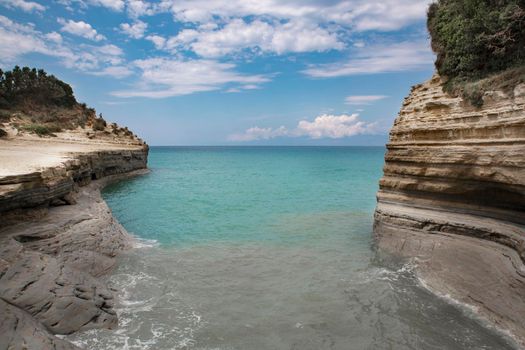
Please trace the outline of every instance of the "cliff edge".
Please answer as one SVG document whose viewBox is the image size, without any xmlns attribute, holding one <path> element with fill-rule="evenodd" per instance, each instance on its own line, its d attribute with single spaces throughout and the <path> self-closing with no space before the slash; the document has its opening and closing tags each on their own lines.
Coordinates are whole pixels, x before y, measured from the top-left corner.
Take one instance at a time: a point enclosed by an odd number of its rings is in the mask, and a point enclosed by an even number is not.
<svg viewBox="0 0 525 350">
<path fill-rule="evenodd" d="M 525 96 L 525 84 L 519 84 L 511 91 L 484 91 L 482 107 L 476 108 L 461 97 L 453 97 L 444 92 L 442 79 L 437 74 L 428 81 L 414 87 L 404 103 L 391 131 L 385 158 L 384 175 L 380 181 L 374 229 L 379 251 L 413 259 L 418 274 L 430 289 L 472 306 L 496 326 L 513 334 L 521 344 L 525 344 Z"/>
<path fill-rule="evenodd" d="M 94 110 L 76 102 L 70 93 L 70 100 L 67 105 L 25 99 L 14 93 L 9 95 L 1 91 L 6 97 L 0 106 L 0 206 L 0 319 L 0 349 L 77 349 L 74 345 L 56 336 L 94 328 L 115 328 L 118 322 L 113 306 L 113 292 L 100 277 L 111 270 L 119 253 L 131 247 L 131 239 L 125 229 L 114 219 L 99 190 L 110 181 L 143 173 L 147 166 L 148 146 L 126 128 L 107 123 L 100 117 L 96 117 Z M 53 78 L 54 84 L 66 84 Z M 27 95 L 34 96 L 30 90 Z"/>
</svg>

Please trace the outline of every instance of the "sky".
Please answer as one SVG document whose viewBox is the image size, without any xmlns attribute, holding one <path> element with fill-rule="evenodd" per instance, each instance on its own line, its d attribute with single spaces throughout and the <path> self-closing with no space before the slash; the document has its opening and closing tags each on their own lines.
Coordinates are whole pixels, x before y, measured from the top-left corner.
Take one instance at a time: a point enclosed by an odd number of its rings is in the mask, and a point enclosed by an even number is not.
<svg viewBox="0 0 525 350">
<path fill-rule="evenodd" d="M 106 120 L 127 126 L 151 145 L 384 145 L 388 138 L 388 132 L 410 87 L 432 77 L 434 59 L 425 25 L 426 10 L 431 0 L 187 0 L 0 0 L 0 68 L 7 70 L 16 65 L 42 68 L 73 86 L 77 100 L 95 108 Z"/>
</svg>

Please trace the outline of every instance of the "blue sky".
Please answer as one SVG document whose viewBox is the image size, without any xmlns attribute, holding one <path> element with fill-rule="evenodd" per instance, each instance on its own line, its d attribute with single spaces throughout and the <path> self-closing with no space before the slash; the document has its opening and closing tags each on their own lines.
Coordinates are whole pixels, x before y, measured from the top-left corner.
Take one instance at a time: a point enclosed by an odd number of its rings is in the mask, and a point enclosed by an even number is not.
<svg viewBox="0 0 525 350">
<path fill-rule="evenodd" d="M 391 0 L 377 1 L 355 0 L 158 0 L 0 0 L 0 67 L 5 70 L 16 64 L 42 68 L 72 85 L 78 100 L 96 108 L 106 119 L 129 127 L 152 145 L 381 145 L 386 142 L 388 131 L 410 86 L 423 81 L 433 74 L 433 59 L 425 26 L 426 8 L 431 0 Z"/>
</svg>

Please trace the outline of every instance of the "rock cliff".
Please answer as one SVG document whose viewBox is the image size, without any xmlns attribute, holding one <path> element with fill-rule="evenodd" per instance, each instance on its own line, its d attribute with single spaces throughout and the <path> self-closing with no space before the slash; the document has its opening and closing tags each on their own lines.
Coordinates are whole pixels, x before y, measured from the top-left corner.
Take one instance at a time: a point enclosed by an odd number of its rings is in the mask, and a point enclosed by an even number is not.
<svg viewBox="0 0 525 350">
<path fill-rule="evenodd" d="M 495 91 L 485 92 L 482 107 L 477 109 L 459 97 L 452 97 L 443 92 L 441 78 L 436 75 L 428 81 L 414 87 L 404 103 L 391 131 L 385 159 L 384 175 L 380 182 L 374 229 L 380 251 L 414 259 L 419 275 L 429 288 L 475 307 L 479 313 L 500 328 L 510 331 L 521 343 L 525 344 L 525 180 L 525 84 L 518 85 L 510 92 Z"/>
<path fill-rule="evenodd" d="M 9 139 L 0 140 L 0 238 L 0 314 L 0 349 L 77 349 L 73 345 L 54 336 L 94 328 L 115 328 L 118 322 L 113 306 L 113 291 L 99 278 L 111 269 L 119 252 L 130 247 L 131 239 L 125 230 L 112 216 L 99 191 L 107 182 L 143 172 L 147 165 L 148 146 L 138 139 L 117 137 L 113 139 L 107 137 L 89 138 L 85 131 L 81 128 L 60 133 L 52 138 L 42 138 L 31 135 L 10 135 Z"/>
</svg>

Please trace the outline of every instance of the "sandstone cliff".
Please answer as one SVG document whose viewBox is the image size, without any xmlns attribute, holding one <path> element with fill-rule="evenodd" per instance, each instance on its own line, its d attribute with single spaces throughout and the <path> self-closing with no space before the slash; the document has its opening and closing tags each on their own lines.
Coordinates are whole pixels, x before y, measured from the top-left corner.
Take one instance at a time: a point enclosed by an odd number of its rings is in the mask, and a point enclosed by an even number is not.
<svg viewBox="0 0 525 350">
<path fill-rule="evenodd" d="M 143 171 L 147 164 L 148 146 L 132 135 L 120 135 L 102 130 L 97 133 L 80 127 L 58 133 L 52 137 L 39 137 L 33 134 L 17 132 L 7 123 L 2 127 L 8 131 L 8 137 L 0 140 L 0 315 L 0 349 L 75 349 L 75 346 L 54 336 L 92 328 L 114 328 L 118 322 L 113 306 L 113 292 L 98 277 L 106 273 L 113 267 L 117 254 L 130 246 L 131 240 L 124 228 L 113 218 L 109 209 L 101 197 L 99 190 L 106 182 Z"/>
<path fill-rule="evenodd" d="M 509 331 L 525 344 L 525 198 L 525 84 L 517 85 L 512 92 L 488 91 L 483 96 L 484 106 L 478 109 L 457 97 L 452 97 L 443 92 L 441 79 L 437 75 L 425 83 L 414 87 L 404 103 L 391 131 L 385 159 L 384 175 L 380 182 L 374 229 L 380 251 L 413 258 L 420 276 L 431 289 L 473 306 L 485 317 L 501 328 Z"/>
</svg>

